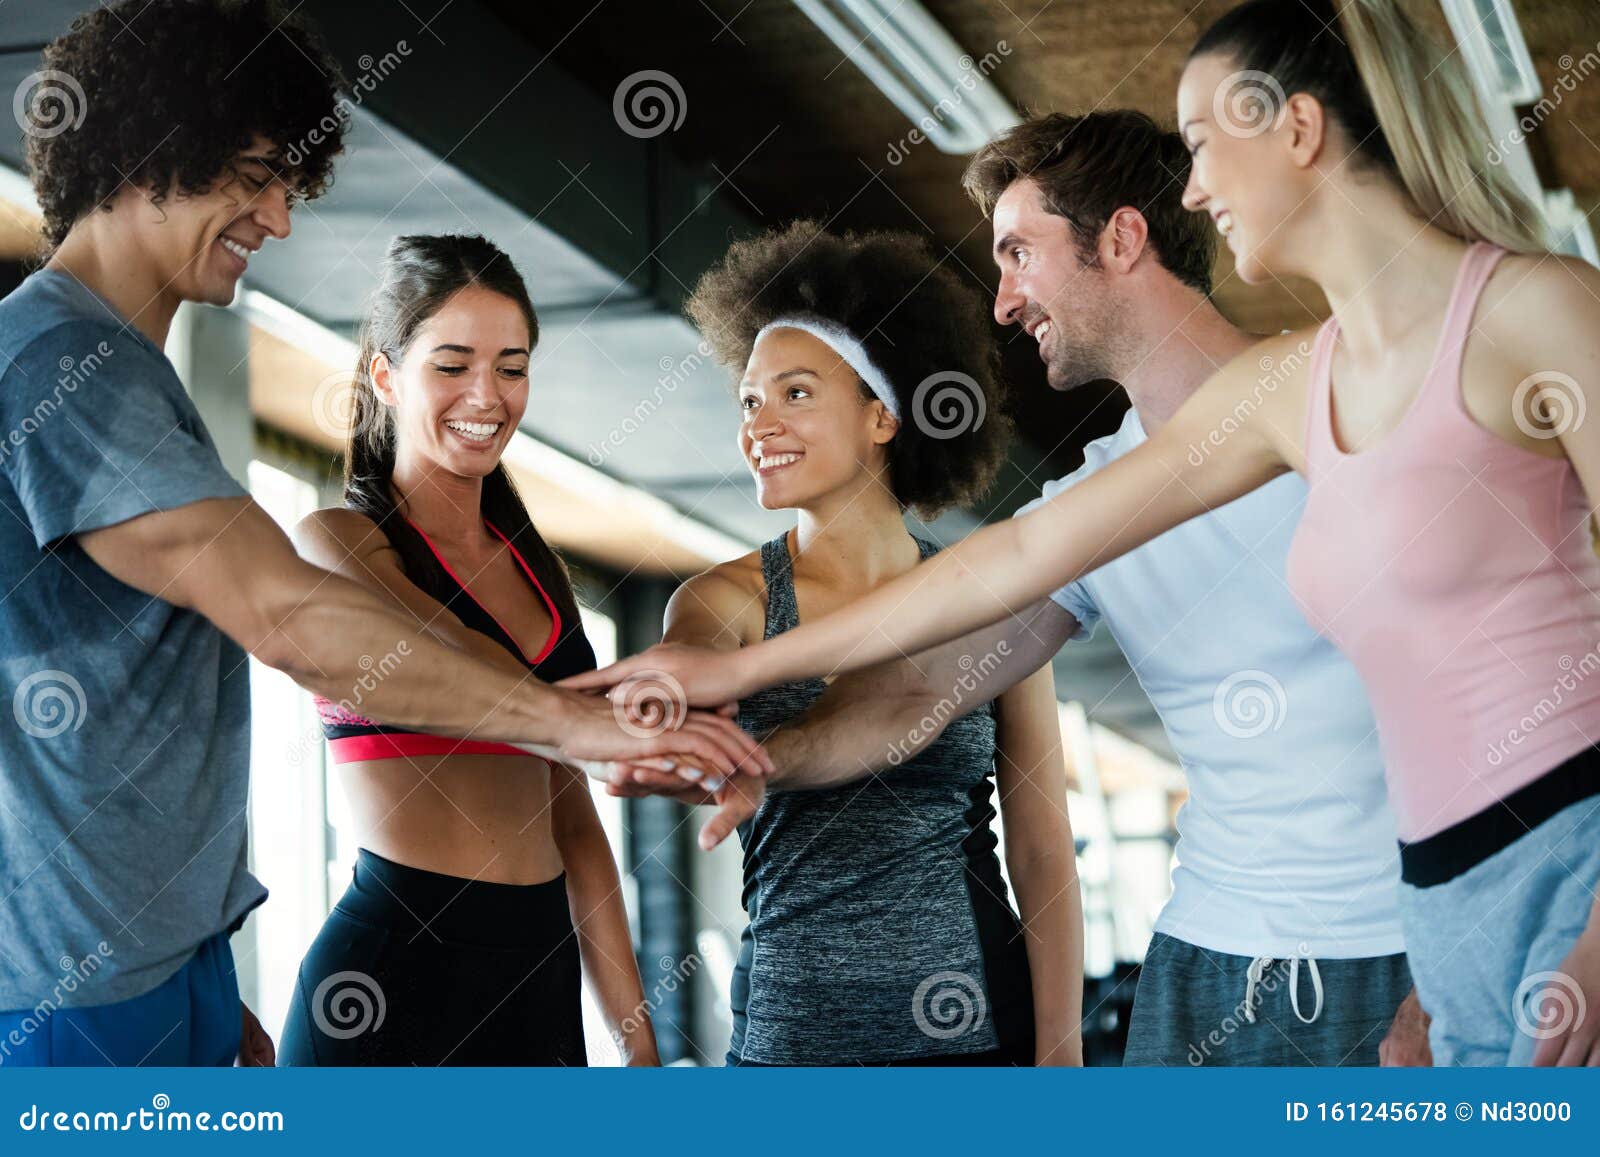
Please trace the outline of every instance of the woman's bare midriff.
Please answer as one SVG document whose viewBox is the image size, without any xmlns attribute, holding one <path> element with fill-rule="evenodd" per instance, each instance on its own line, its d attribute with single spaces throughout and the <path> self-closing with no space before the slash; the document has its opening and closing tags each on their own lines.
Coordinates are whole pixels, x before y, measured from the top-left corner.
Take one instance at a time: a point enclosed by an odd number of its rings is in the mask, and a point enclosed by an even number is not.
<svg viewBox="0 0 1600 1157">
<path fill-rule="evenodd" d="M 551 830 L 550 765 L 539 758 L 501 755 L 460 755 L 399 758 L 345 763 L 337 769 L 355 823 L 360 846 L 397 863 L 462 879 L 513 884 L 534 884 L 552 880 L 564 870 Z"/>
</svg>

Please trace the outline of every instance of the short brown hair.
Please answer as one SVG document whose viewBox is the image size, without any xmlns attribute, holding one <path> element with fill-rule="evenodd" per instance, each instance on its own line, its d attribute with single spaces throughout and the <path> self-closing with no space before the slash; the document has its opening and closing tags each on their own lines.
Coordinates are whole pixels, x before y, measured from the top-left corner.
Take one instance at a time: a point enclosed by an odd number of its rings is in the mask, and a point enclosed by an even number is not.
<svg viewBox="0 0 1600 1157">
<path fill-rule="evenodd" d="M 1180 280 L 1206 295 L 1212 291 L 1211 273 L 1216 254 L 1216 235 L 1205 215 L 1184 209 L 1181 199 L 1190 171 L 1190 155 L 1181 137 L 1138 111 L 1123 108 L 1074 116 L 1057 113 L 1031 118 L 988 142 L 971 161 L 963 177 L 963 189 L 988 217 L 1000 196 L 1017 180 L 1028 179 L 1039 185 L 1046 208 L 1069 221 L 1082 256 L 1088 260 L 1113 212 L 1127 205 L 1137 209 L 1147 221 L 1150 242 L 1161 265 Z"/>
</svg>

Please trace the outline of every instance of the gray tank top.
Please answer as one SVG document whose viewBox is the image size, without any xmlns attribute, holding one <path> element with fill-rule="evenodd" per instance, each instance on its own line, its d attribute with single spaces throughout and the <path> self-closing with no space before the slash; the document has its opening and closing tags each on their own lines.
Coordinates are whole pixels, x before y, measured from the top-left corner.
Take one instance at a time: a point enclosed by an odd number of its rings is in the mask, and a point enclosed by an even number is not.
<svg viewBox="0 0 1600 1157">
<path fill-rule="evenodd" d="M 986 705 L 952 722 L 922 753 L 896 767 L 831 790 L 771 791 L 756 815 L 739 829 L 744 851 L 744 903 L 749 917 L 732 985 L 733 1032 L 728 1063 L 795 1064 L 856 1063 L 987 1052 L 1032 1036 L 1031 996 L 1025 946 L 1000 873 L 991 823 L 996 724 L 992 708 Z M 822 679 L 810 679 L 766 689 L 740 702 L 739 724 L 760 736 L 808 708 L 826 688 Z M 764 544 L 761 554 L 767 596 L 766 639 L 799 624 L 786 535 Z M 917 538 L 924 559 L 937 552 L 936 544 Z"/>
</svg>

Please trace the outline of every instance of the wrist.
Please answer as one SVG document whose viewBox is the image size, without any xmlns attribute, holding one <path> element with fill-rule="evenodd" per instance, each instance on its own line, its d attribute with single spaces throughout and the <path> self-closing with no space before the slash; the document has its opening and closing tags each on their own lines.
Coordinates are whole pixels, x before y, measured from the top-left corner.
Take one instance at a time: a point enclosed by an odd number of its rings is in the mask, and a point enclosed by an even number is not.
<svg viewBox="0 0 1600 1157">
<path fill-rule="evenodd" d="M 520 686 L 510 701 L 512 711 L 518 718 L 518 741 L 556 748 L 564 747 L 577 710 L 567 693 L 540 682 L 529 680 Z"/>
<path fill-rule="evenodd" d="M 620 1063 L 626 1067 L 657 1066 L 661 1064 L 657 1046 L 652 1030 L 642 1029 L 629 1034 L 620 1034 L 617 1039 Z"/>
<path fill-rule="evenodd" d="M 782 725 L 759 740 L 774 765 L 774 770 L 763 778 L 769 788 L 781 785 L 791 772 L 800 762 L 797 757 L 804 743 L 803 727 L 799 725 Z"/>
<path fill-rule="evenodd" d="M 733 676 L 735 687 L 734 700 L 743 699 L 760 690 L 772 681 L 762 681 L 761 661 L 753 654 L 760 648 L 769 646 L 764 643 L 756 643 L 726 652 Z"/>
</svg>

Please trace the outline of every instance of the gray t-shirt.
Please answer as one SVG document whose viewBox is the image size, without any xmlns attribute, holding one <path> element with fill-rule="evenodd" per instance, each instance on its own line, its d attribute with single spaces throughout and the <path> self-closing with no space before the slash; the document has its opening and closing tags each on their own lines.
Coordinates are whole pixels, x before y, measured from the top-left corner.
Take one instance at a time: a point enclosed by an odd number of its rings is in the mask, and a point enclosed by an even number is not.
<svg viewBox="0 0 1600 1157">
<path fill-rule="evenodd" d="M 267 892 L 246 868 L 250 677 L 245 652 L 203 617 L 127 586 L 93 563 L 74 535 L 209 498 L 241 497 L 171 364 L 146 337 L 68 275 L 41 269 L 0 303 L 0 696 L 0 1011 L 107 1004 L 147 993 L 175 972 L 207 937 L 237 926 Z"/>
</svg>

